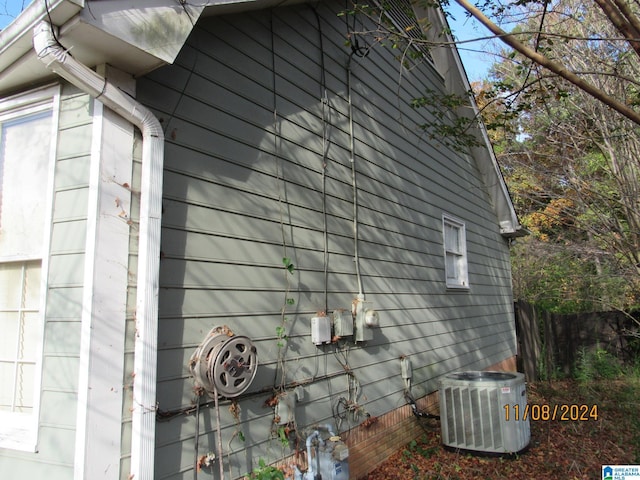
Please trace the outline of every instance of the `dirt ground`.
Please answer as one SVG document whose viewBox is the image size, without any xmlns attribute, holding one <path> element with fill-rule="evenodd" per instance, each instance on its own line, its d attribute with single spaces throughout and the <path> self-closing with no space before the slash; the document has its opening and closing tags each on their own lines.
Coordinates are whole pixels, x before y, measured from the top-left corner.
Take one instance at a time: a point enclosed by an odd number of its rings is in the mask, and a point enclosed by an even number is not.
<svg viewBox="0 0 640 480">
<path fill-rule="evenodd" d="M 439 422 L 435 420 L 420 420 L 426 433 L 421 438 L 403 447 L 382 465 L 368 475 L 367 480 L 390 480 L 499 479 L 602 479 L 602 465 L 640 465 L 640 380 L 636 376 L 623 379 L 592 381 L 587 384 L 567 380 L 527 384 L 528 404 L 533 405 L 589 405 L 588 419 L 571 421 L 547 420 L 531 421 L 531 441 L 527 451 L 512 458 L 487 457 L 452 451 L 442 448 Z"/>
</svg>

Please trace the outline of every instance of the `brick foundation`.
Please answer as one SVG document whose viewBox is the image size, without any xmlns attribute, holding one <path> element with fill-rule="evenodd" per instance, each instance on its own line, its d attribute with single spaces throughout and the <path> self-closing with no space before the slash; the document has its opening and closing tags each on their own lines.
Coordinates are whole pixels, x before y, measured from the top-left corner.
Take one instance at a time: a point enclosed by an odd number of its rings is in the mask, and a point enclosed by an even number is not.
<svg viewBox="0 0 640 480">
<path fill-rule="evenodd" d="M 376 418 L 376 421 L 369 426 L 362 424 L 343 435 L 349 448 L 349 470 L 351 479 L 360 479 L 385 461 L 394 453 L 412 440 L 419 438 L 424 431 L 414 417 L 410 407 L 405 405 Z M 418 408 L 422 411 L 438 414 L 438 393 L 434 392 L 416 401 Z M 516 358 L 515 356 L 490 366 L 485 370 L 508 371 L 516 371 Z"/>
<path fill-rule="evenodd" d="M 383 463 L 393 454 L 409 442 L 420 437 L 423 432 L 422 428 L 415 418 L 409 405 L 404 405 L 374 419 L 362 423 L 348 432 L 341 435 L 349 448 L 349 467 L 350 479 L 363 479 L 370 472 Z M 420 411 L 439 414 L 438 392 L 434 392 L 415 401 Z M 492 365 L 484 370 L 505 371 L 516 371 L 516 357 L 514 356 Z M 280 464 L 287 465 L 291 463 L 291 457 Z"/>
</svg>

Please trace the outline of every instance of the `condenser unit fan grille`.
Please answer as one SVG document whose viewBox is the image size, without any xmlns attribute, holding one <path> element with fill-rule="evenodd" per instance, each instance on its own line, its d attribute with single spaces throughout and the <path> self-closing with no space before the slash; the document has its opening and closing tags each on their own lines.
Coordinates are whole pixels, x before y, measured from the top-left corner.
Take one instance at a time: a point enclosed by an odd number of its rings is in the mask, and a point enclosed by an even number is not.
<svg viewBox="0 0 640 480">
<path fill-rule="evenodd" d="M 503 446 L 502 434 L 500 426 L 500 420 L 495 409 L 491 409 L 490 404 L 498 404 L 497 391 L 493 389 L 481 389 L 477 388 L 469 389 L 456 387 L 445 389 L 444 394 L 446 399 L 447 409 L 446 419 L 448 427 L 445 443 L 451 445 L 457 445 L 471 449 L 489 447 L 500 450 Z"/>
<path fill-rule="evenodd" d="M 443 443 L 449 447 L 481 452 L 506 453 L 514 453 L 522 450 L 528 445 L 530 438 L 529 420 L 507 418 L 505 404 L 511 408 L 516 403 L 524 411 L 526 403 L 526 394 L 524 378 L 521 374 L 494 372 L 463 372 L 445 377 L 441 382 L 440 397 L 441 422 Z"/>
</svg>

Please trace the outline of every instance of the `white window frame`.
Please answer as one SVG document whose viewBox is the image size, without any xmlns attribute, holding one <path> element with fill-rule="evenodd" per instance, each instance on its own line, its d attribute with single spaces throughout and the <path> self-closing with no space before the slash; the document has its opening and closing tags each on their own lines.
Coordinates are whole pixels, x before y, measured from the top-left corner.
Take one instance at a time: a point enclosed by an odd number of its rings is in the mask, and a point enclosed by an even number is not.
<svg viewBox="0 0 640 480">
<path fill-rule="evenodd" d="M 442 218 L 443 232 L 443 244 L 445 267 L 445 276 L 447 288 L 456 289 L 469 289 L 468 270 L 468 262 L 466 244 L 466 230 L 464 222 L 448 214 L 443 214 Z M 456 244 L 458 248 L 450 248 L 451 242 L 448 241 L 448 235 L 449 228 L 456 232 L 457 238 Z"/>
<path fill-rule="evenodd" d="M 0 412 L 0 448 L 33 452 L 37 451 L 38 431 L 42 376 L 44 325 L 45 308 L 47 295 L 47 285 L 52 214 L 53 210 L 53 200 L 55 157 L 59 115 L 60 89 L 59 85 L 44 87 L 0 100 L 0 124 L 22 117 L 51 111 L 51 138 L 48 163 L 47 186 L 45 194 L 43 238 L 41 252 L 38 256 L 28 255 L 0 254 L 0 263 L 25 262 L 37 260 L 41 262 L 41 278 L 38 304 L 40 324 L 35 367 L 33 408 L 31 413 Z"/>
</svg>

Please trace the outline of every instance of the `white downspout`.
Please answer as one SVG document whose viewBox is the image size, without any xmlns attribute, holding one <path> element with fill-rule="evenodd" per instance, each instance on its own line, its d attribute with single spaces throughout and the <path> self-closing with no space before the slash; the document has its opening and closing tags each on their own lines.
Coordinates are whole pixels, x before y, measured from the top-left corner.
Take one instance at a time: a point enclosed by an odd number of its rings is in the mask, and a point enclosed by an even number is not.
<svg viewBox="0 0 640 480">
<path fill-rule="evenodd" d="M 154 476 L 156 393 L 158 292 L 162 198 L 162 177 L 164 153 L 164 136 L 160 123 L 152 112 L 90 69 L 72 57 L 67 52 L 54 38 L 51 24 L 42 22 L 34 28 L 33 44 L 37 55 L 52 71 L 93 97 L 140 129 L 143 139 L 138 262 L 135 355 L 134 365 L 131 465 L 130 478 L 152 480 Z"/>
</svg>

